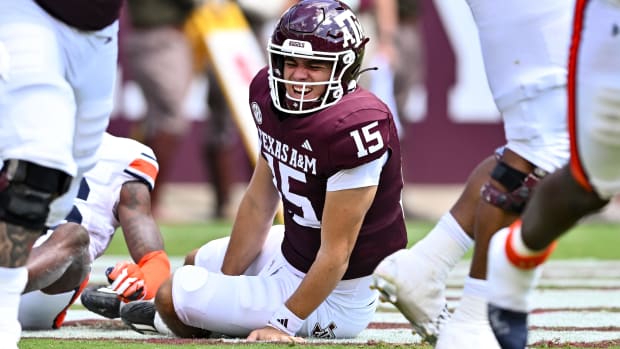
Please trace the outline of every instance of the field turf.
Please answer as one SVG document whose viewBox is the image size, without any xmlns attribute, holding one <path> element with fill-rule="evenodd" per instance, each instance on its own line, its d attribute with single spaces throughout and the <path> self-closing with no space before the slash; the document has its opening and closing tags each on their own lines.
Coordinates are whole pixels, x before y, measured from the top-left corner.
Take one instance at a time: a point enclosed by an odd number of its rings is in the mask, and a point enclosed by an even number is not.
<svg viewBox="0 0 620 349">
<path fill-rule="evenodd" d="M 552 259 L 559 260 L 620 260 L 620 225 L 615 223 L 593 222 L 587 222 L 575 228 L 561 239 Z M 98 348 L 115 349 L 178 348 L 219 348 L 236 349 L 240 347 L 247 349 L 274 348 L 296 346 L 291 344 L 241 344 L 198 341 L 194 343 L 186 340 L 178 343 L 163 343 L 151 342 L 139 343 L 135 341 L 116 340 L 23 338 L 20 344 L 20 349 L 37 348 L 69 349 L 80 348 L 96 349 Z M 195 248 L 212 239 L 226 236 L 230 230 L 230 221 L 215 221 L 201 224 L 162 225 L 161 230 L 164 237 L 166 249 L 171 256 L 181 256 Z M 434 222 L 408 221 L 409 244 L 413 244 L 424 236 L 433 226 Z M 337 349 L 345 347 L 373 347 L 379 349 L 405 347 L 401 344 L 377 343 L 369 343 L 362 344 L 337 344 L 321 345 L 314 343 L 308 345 L 318 349 Z M 124 256 L 128 255 L 121 232 L 119 230 L 105 255 Z M 620 341 L 613 341 L 607 344 L 599 342 L 591 346 L 580 344 L 575 347 L 549 344 L 539 347 L 568 348 L 620 348 Z M 406 345 L 412 349 L 428 349 L 430 346 L 414 345 Z"/>
</svg>

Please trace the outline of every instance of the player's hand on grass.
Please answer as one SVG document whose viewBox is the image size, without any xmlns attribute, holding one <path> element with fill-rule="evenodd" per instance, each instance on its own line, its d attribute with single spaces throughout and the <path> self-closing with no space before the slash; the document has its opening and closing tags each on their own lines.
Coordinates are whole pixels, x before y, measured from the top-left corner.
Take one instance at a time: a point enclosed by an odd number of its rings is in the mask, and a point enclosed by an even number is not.
<svg viewBox="0 0 620 349">
<path fill-rule="evenodd" d="M 111 267 L 106 270 L 106 276 L 111 284 L 110 287 L 119 297 L 122 301 L 126 302 L 140 300 L 144 299 L 147 293 L 144 277 L 144 273 L 138 265 L 132 262 L 126 261 L 122 262 L 118 262 L 115 267 Z"/>
<path fill-rule="evenodd" d="M 273 342 L 296 343 L 304 343 L 306 340 L 300 337 L 292 336 L 279 330 L 271 326 L 267 326 L 260 329 L 253 330 L 246 339 L 249 341 L 266 341 Z"/>
</svg>

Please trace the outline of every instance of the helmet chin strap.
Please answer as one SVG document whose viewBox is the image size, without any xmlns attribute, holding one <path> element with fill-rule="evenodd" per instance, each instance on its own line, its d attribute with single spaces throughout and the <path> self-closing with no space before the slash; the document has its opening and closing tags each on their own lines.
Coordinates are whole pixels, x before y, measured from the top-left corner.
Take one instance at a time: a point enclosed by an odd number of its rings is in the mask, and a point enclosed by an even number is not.
<svg viewBox="0 0 620 349">
<path fill-rule="evenodd" d="M 376 67 L 371 67 L 363 69 L 356 75 L 358 76 L 350 81 L 349 82 L 347 86 L 347 91 L 350 92 L 356 89 L 358 82 L 359 76 L 364 73 L 370 71 L 378 70 L 380 68 Z"/>
</svg>

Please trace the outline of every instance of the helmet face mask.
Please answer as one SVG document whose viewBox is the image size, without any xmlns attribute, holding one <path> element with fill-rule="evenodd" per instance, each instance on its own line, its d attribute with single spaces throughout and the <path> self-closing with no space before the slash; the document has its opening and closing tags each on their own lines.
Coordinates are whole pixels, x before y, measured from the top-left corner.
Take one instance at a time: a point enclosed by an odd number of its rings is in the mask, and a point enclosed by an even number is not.
<svg viewBox="0 0 620 349">
<path fill-rule="evenodd" d="M 326 108 L 336 103 L 347 93 L 355 89 L 367 39 L 364 35 L 362 29 L 353 12 L 343 2 L 332 0 L 304 0 L 291 7 L 281 18 L 274 31 L 268 46 L 269 58 L 269 83 L 272 101 L 277 109 L 290 114 L 307 114 Z M 330 62 L 331 72 L 325 81 L 293 81 L 284 76 L 284 63 L 288 58 Z M 307 87 L 324 86 L 326 91 L 319 97 L 307 98 L 303 91 L 300 97 L 293 97 L 286 93 L 286 85 L 299 85 L 304 92 Z"/>
</svg>

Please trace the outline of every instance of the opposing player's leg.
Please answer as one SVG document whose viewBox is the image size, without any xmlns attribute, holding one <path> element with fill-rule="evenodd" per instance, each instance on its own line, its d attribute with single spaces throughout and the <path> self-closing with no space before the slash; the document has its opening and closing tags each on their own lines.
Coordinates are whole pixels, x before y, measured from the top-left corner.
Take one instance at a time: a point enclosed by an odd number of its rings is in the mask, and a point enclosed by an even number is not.
<svg viewBox="0 0 620 349">
<path fill-rule="evenodd" d="M 28 260 L 27 265 L 29 275 L 28 282 L 20 301 L 19 320 L 24 329 L 46 329 L 59 328 L 62 324 L 68 308 L 77 298 L 80 292 L 87 283 L 89 273 L 91 267 L 90 256 L 88 252 L 89 240 L 88 232 L 80 225 L 75 223 L 65 223 L 41 237 L 36 242 Z"/>
<path fill-rule="evenodd" d="M 17 343 L 20 331 L 20 325 L 16 322 L 19 300 L 28 278 L 28 272 L 25 266 L 32 245 L 44 229 L 51 201 L 57 196 L 66 190 L 70 177 L 64 172 L 37 165 L 26 161 L 9 159 L 4 161 L 4 165 L 0 171 L 0 222 L 0 252 L 4 256 L 1 260 L 0 275 L 3 281 L 0 286 L 0 312 L 4 314 L 0 320 L 0 341 L 4 343 Z"/>
<path fill-rule="evenodd" d="M 568 137 L 564 120 L 565 90 L 562 86 L 541 92 L 534 98 L 522 101 L 504 111 L 505 126 L 507 130 L 508 143 L 497 164 L 491 172 L 489 182 L 482 187 L 480 200 L 475 217 L 475 246 L 469 276 L 465 283 L 460 304 L 456 309 L 452 320 L 447 323 L 442 330 L 437 345 L 438 349 L 449 348 L 460 340 L 470 341 L 481 338 L 489 338 L 485 347 L 497 349 L 498 345 L 494 339 L 486 315 L 486 272 L 488 244 L 493 234 L 499 229 L 512 223 L 521 213 L 538 183 L 546 174 L 566 163 L 568 156 Z M 524 131 L 523 125 L 537 119 L 538 129 Z"/>
<path fill-rule="evenodd" d="M 613 58 L 620 53 L 620 46 L 614 36 L 609 34 L 609 28 L 615 27 L 620 17 L 620 4 L 604 1 L 579 2 L 576 8 L 569 68 L 568 105 L 571 139 L 571 154 L 570 165 L 565 166 L 542 181 L 522 217 L 522 226 L 514 225 L 509 232 L 503 231 L 493 238 L 489 252 L 489 270 L 490 294 L 489 315 L 493 329 L 503 348 L 523 348 L 527 340 L 527 313 L 530 309 L 529 298 L 536 283 L 535 271 L 544 260 L 555 240 L 573 226 L 583 217 L 602 209 L 612 196 L 620 192 L 620 130 L 619 116 L 620 94 L 620 62 Z"/>
<path fill-rule="evenodd" d="M 48 294 L 55 294 L 70 291 L 79 286 L 89 275 L 91 268 L 91 264 L 89 252 L 89 235 L 85 228 L 76 223 L 70 222 L 60 225 L 36 241 L 26 265 L 29 272 L 29 278 L 24 293 L 41 290 Z"/>
<path fill-rule="evenodd" d="M 524 348 L 527 341 L 527 313 L 530 309 L 530 300 L 540 272 L 540 266 L 547 258 L 553 248 L 553 241 L 577 223 L 579 219 L 602 208 L 607 202 L 591 191 L 587 191 L 574 180 L 567 165 L 541 181 L 522 218 L 523 222 L 517 221 L 510 226 L 499 231 L 492 239 L 489 248 L 488 272 L 489 292 L 489 319 L 494 332 L 503 348 Z"/>
<path fill-rule="evenodd" d="M 387 300 L 391 300 L 405 315 L 426 341 L 433 342 L 437 337 L 439 324 L 446 323 L 442 311 L 445 300 L 443 290 L 448 273 L 473 243 L 467 237 L 476 234 L 476 247 L 469 279 L 465 281 L 462 303 L 457 309 L 456 317 L 441 335 L 446 337 L 446 347 L 464 336 L 493 339 L 486 315 L 486 289 L 484 281 L 486 272 L 486 249 L 490 238 L 494 232 L 512 222 L 523 208 L 534 186 L 548 171 L 536 167 L 528 158 L 543 164 L 545 168 L 550 170 L 566 161 L 568 154 L 565 128 L 561 122 L 554 124 L 548 122 L 541 128 L 539 137 L 528 136 L 535 142 L 509 142 L 519 153 L 507 148 L 497 154 L 497 159 L 489 158 L 478 166 L 469 178 L 464 192 L 451 210 L 426 237 L 411 248 L 388 257 L 375 270 L 375 286 L 383 291 Z M 508 123 L 523 123 L 528 120 L 546 117 L 548 112 L 559 118 L 565 99 L 562 88 L 546 91 L 544 96 L 515 106 L 516 114 Z M 416 273 L 406 272 L 412 262 L 421 266 Z M 524 116 L 520 105 L 527 105 L 530 115 Z"/>
<path fill-rule="evenodd" d="M 475 343 L 478 348 L 498 348 L 498 345 L 489 326 L 487 317 L 486 270 L 479 267 L 482 262 L 486 263 L 486 253 L 480 253 L 486 249 L 491 234 L 501 227 L 509 224 L 515 219 L 527 200 L 530 192 L 539 177 L 532 172 L 533 165 L 509 149 L 504 149 L 496 165 L 490 173 L 489 181 L 482 186 L 481 197 L 475 215 L 475 248 L 469 275 L 466 279 L 460 301 L 450 321 L 442 328 L 436 348 L 451 348 L 465 341 Z"/>
<path fill-rule="evenodd" d="M 429 343 L 435 343 L 441 326 L 449 317 L 445 295 L 445 284 L 448 274 L 473 245 L 473 231 L 475 210 L 480 199 L 480 187 L 488 181 L 488 174 L 496 164 L 495 156 L 491 156 L 479 164 L 470 176 L 462 193 L 449 212 L 445 214 L 428 234 L 409 249 L 403 249 L 389 256 L 378 265 L 373 274 L 373 286 L 380 291 L 382 300 L 393 303 L 411 323 L 416 333 Z"/>
<path fill-rule="evenodd" d="M 58 109 L 64 100 L 58 94 L 64 92 L 57 81 L 47 80 L 51 83 L 47 86 L 45 79 L 50 77 L 50 73 L 32 66 L 49 67 L 53 70 L 54 60 L 48 59 L 50 54 L 55 56 L 56 52 L 48 52 L 47 47 L 55 45 L 53 36 L 43 23 L 39 22 L 44 16 L 40 14 L 26 15 L 37 6 L 34 2 L 24 3 L 5 3 L 0 6 L 0 48 L 2 58 L 10 58 L 11 64 L 1 65 L 0 76 L 2 95 L 0 106 L 0 161 L 0 200 L 0 271 L 0 342 L 7 348 L 16 348 L 20 335 L 20 325 L 17 318 L 20 297 L 28 279 L 28 272 L 25 266 L 32 244 L 45 230 L 45 224 L 52 199 L 68 190 L 66 186 L 75 169 L 71 167 L 70 149 L 61 140 L 65 135 L 70 139 L 70 127 L 54 135 L 55 126 L 66 126 L 62 116 L 65 109 Z M 20 12 L 20 26 L 14 26 L 11 17 Z M 58 124 L 54 126 L 52 113 L 60 112 Z M 28 43 L 20 42 L 23 37 L 33 38 Z M 32 86 L 26 81 L 37 81 L 40 85 Z M 25 43 L 33 50 L 21 50 Z M 50 139 L 57 143 L 47 147 Z M 34 57 L 40 55 L 40 61 Z M 46 45 L 39 45 L 42 40 Z M 58 140 L 51 139 L 57 136 Z"/>
<path fill-rule="evenodd" d="M 71 290 L 66 292 L 52 293 L 47 293 L 38 290 L 22 295 L 20 302 L 19 315 L 19 320 L 23 328 L 29 330 L 39 330 L 58 329 L 63 325 L 68 309 L 72 306 L 88 283 L 88 278 L 86 278 L 78 286 Z"/>
<path fill-rule="evenodd" d="M 566 60 L 570 38 L 570 27 L 572 16 L 572 4 L 568 1 L 531 2 L 527 7 L 523 1 L 490 1 L 468 0 L 478 31 L 487 76 L 496 105 L 502 116 L 507 141 L 505 151 L 497 165 L 490 174 L 490 180 L 482 190 L 482 199 L 476 212 L 475 235 L 475 247 L 469 277 L 465 284 L 461 301 L 452 318 L 442 330 L 436 349 L 453 348 L 453 343 L 471 343 L 481 337 L 493 338 L 486 316 L 486 303 L 480 300 L 486 299 L 486 257 L 489 240 L 494 233 L 514 220 L 522 210 L 538 180 L 566 163 L 569 155 L 566 119 Z M 554 40 L 531 41 L 532 37 L 546 38 L 554 35 Z M 484 347 L 498 347 L 497 342 L 489 341 Z M 525 63 L 521 52 L 527 52 L 528 58 Z M 513 62 L 520 62 L 518 70 Z M 479 324 L 474 329 L 473 323 Z"/>
<path fill-rule="evenodd" d="M 25 266 L 32 244 L 43 232 L 52 199 L 66 191 L 68 182 L 76 169 L 71 157 L 70 141 L 72 136 L 74 111 L 71 90 L 61 74 L 64 68 L 53 27 L 54 20 L 33 2 L 5 2 L 0 5 L 0 96 L 0 159 L 3 163 L 0 169 L 0 287 L 0 343 L 7 348 L 15 348 L 20 336 L 20 325 L 17 319 L 20 297 L 29 276 Z M 24 51 L 25 44 L 29 49 Z"/>
<path fill-rule="evenodd" d="M 56 220 L 67 215 L 71 206 L 64 206 L 57 210 L 50 203 L 67 191 L 71 177 L 77 175 L 77 165 L 74 159 L 73 138 L 77 131 L 75 121 L 76 110 L 75 101 L 82 96 L 66 79 L 75 72 L 90 85 L 98 85 L 99 81 L 80 74 L 80 64 L 72 64 L 69 70 L 69 54 L 81 55 L 89 51 L 93 56 L 102 54 L 90 45 L 84 50 L 72 50 L 64 46 L 65 42 L 76 36 L 90 37 L 91 34 L 74 30 L 53 18 L 34 2 L 5 2 L 0 5 L 0 61 L 7 63 L 10 57 L 10 64 L 0 64 L 0 75 L 2 100 L 0 108 L 0 157 L 4 162 L 0 177 L 0 219 L 4 224 L 0 240 L 6 242 L 0 246 L 1 261 L 0 306 L 0 343 L 10 348 L 19 336 L 19 325 L 16 321 L 19 299 L 27 280 L 26 261 L 33 243 L 44 230 L 45 225 L 52 216 Z M 95 70 L 101 69 L 94 60 L 85 59 L 87 66 Z M 100 74 L 115 76 L 116 62 L 114 58 L 114 69 Z M 113 83 L 109 92 L 112 97 Z M 25 45 L 30 49 L 24 50 Z"/>
<path fill-rule="evenodd" d="M 374 286 L 383 292 L 383 298 L 394 303 L 413 325 L 414 331 L 421 335 L 423 339 L 431 343 L 436 341 L 441 326 L 447 322 L 449 314 L 446 310 L 446 302 L 444 292 L 447 275 L 461 258 L 473 245 L 472 238 L 475 228 L 477 211 L 482 199 L 480 193 L 481 188 L 492 180 L 491 172 L 505 170 L 507 165 L 498 165 L 498 160 L 514 162 L 525 168 L 532 166 L 509 150 L 505 150 L 486 159 L 472 172 L 461 195 L 448 214 L 444 216 L 425 238 L 418 242 L 410 249 L 400 251 L 386 258 L 374 271 Z M 473 305 L 484 306 L 483 286 L 476 280 L 468 280 L 465 285 L 465 298 L 470 296 L 474 299 L 463 303 Z M 489 224 L 503 224 L 511 212 L 505 212 L 504 208 L 492 206 L 493 211 L 489 217 Z M 464 310 L 468 314 L 479 314 L 478 318 L 474 322 L 486 322 L 486 308 L 480 309 Z M 524 174 L 511 185 L 520 188 L 522 180 L 528 175 Z M 416 273 L 411 272 L 412 265 L 416 265 Z M 502 194 L 497 190 L 497 196 Z M 486 335 L 491 335 L 490 331 Z"/>
<path fill-rule="evenodd" d="M 488 256 L 489 265 L 487 274 L 489 289 L 488 318 L 494 334 L 502 348 L 525 348 L 527 341 L 527 314 L 526 307 L 503 308 L 495 304 L 493 298 L 497 293 L 507 293 L 513 298 L 511 302 L 524 305 L 526 301 L 531 295 L 536 281 L 540 274 L 539 268 L 533 267 L 520 270 L 506 258 L 507 239 L 509 235 L 518 238 L 519 233 L 515 234 L 515 229 L 519 229 L 520 221 L 516 221 L 510 228 L 502 228 L 492 239 L 489 247 Z M 503 284 L 502 279 L 510 280 L 509 284 L 513 282 L 520 286 L 503 292 L 495 285 Z"/>
</svg>

